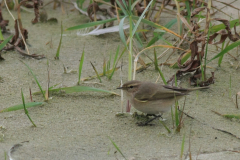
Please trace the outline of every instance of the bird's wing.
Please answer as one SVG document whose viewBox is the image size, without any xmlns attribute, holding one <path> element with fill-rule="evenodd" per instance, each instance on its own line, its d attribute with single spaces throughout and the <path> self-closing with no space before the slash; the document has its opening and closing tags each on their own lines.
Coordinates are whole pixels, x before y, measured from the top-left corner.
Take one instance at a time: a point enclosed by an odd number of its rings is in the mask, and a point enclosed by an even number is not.
<svg viewBox="0 0 240 160">
<path fill-rule="evenodd" d="M 134 97 L 135 99 L 136 100 L 144 102 L 149 101 L 161 99 L 173 98 L 177 96 L 182 96 L 187 94 L 183 92 L 182 91 L 182 90 L 178 88 L 172 88 L 168 86 L 167 87 L 157 84 L 152 84 L 154 85 L 150 85 L 146 88 L 145 86 L 144 91 L 142 86 L 139 87 L 139 91 L 135 93 Z M 178 89 L 180 90 L 177 90 Z"/>
</svg>

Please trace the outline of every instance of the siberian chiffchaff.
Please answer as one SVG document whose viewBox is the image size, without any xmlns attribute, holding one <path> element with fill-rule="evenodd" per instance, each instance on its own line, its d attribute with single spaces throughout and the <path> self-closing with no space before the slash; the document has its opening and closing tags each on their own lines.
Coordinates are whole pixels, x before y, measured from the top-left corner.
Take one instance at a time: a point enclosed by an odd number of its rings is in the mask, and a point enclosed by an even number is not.
<svg viewBox="0 0 240 160">
<path fill-rule="evenodd" d="M 151 115 L 155 116 L 155 118 L 145 123 L 146 126 L 149 122 L 150 122 L 158 117 L 160 117 L 162 113 L 169 111 L 172 105 L 173 104 L 174 104 L 176 100 L 178 100 L 186 95 L 190 92 L 196 90 L 203 89 L 209 87 L 201 87 L 188 89 L 158 84 L 156 83 L 133 80 L 134 81 L 129 81 L 124 84 L 120 87 L 117 89 L 121 89 L 123 90 L 125 95 L 129 101 L 132 106 L 136 109 L 144 113 L 147 113 L 147 115 Z M 156 115 L 160 115 L 160 116 L 156 116 Z"/>
</svg>

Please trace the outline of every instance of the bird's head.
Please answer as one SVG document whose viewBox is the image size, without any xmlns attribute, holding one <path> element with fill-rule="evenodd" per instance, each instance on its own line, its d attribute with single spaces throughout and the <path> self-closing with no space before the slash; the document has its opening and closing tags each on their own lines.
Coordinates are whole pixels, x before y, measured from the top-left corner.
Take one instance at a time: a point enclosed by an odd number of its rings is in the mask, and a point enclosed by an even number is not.
<svg viewBox="0 0 240 160">
<path fill-rule="evenodd" d="M 133 80 L 131 81 L 129 81 L 123 84 L 122 87 L 118 87 L 117 89 L 121 89 L 129 93 L 134 93 L 138 91 L 138 89 L 142 82 L 141 81 Z"/>
</svg>

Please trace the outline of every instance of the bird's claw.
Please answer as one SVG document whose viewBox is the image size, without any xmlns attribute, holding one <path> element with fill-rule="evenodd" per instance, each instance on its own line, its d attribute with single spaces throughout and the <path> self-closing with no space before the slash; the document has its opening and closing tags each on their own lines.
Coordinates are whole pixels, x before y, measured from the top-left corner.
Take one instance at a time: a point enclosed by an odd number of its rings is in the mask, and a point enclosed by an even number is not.
<svg viewBox="0 0 240 160">
<path fill-rule="evenodd" d="M 140 122 L 135 123 L 139 126 L 153 126 L 155 124 L 146 123 Z"/>
</svg>

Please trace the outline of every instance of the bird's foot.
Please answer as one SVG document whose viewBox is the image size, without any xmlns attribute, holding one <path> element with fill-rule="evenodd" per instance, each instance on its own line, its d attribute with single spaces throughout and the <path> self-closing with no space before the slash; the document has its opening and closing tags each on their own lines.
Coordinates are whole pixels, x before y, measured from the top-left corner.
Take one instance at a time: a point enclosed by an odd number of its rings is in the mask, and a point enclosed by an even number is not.
<svg viewBox="0 0 240 160">
<path fill-rule="evenodd" d="M 146 123 L 142 122 L 137 122 L 139 123 L 135 123 L 139 126 L 154 126 L 156 124 L 152 124 L 145 122 Z"/>
<path fill-rule="evenodd" d="M 150 115 L 155 117 L 149 120 L 144 123 L 143 122 L 137 123 L 139 127 L 140 126 L 145 126 L 150 125 L 150 126 L 154 125 L 149 123 L 156 119 L 161 117 L 163 119 L 161 115 Z M 148 115 L 149 115 L 149 114 L 148 113 Z"/>
</svg>

